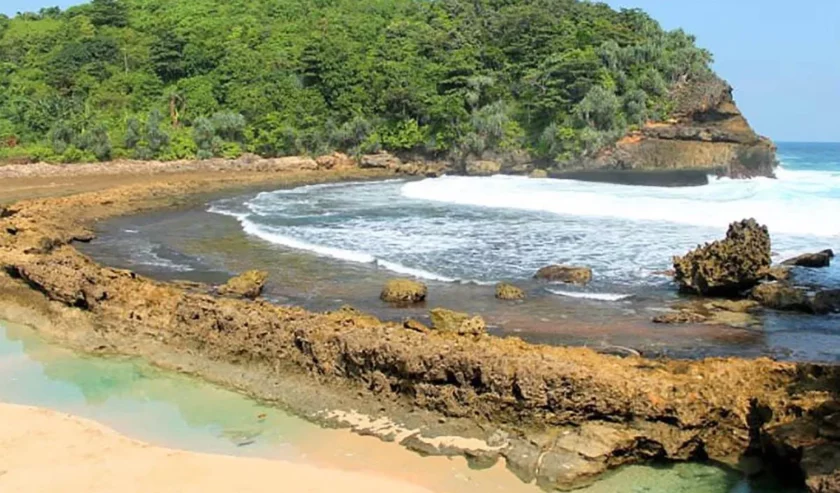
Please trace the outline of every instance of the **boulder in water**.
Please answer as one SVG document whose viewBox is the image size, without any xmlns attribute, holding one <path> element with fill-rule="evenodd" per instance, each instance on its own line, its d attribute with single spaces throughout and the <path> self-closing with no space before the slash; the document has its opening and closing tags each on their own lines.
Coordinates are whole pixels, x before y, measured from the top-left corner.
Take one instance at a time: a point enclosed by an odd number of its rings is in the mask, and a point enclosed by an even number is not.
<svg viewBox="0 0 840 493">
<path fill-rule="evenodd" d="M 396 303 L 416 303 L 424 301 L 428 292 L 427 286 L 423 283 L 408 279 L 393 279 L 388 281 L 381 291 L 380 299 L 387 302 Z"/>
<path fill-rule="evenodd" d="M 692 310 L 684 309 L 674 312 L 665 313 L 656 316 L 651 320 L 655 323 L 660 324 L 688 324 L 701 323 L 706 321 L 707 317 Z"/>
<path fill-rule="evenodd" d="M 774 281 L 788 281 L 791 276 L 791 268 L 788 266 L 781 265 L 779 266 L 772 266 L 766 269 L 763 274 L 762 277 L 767 280 Z"/>
<path fill-rule="evenodd" d="M 483 335 L 486 331 L 486 324 L 481 316 L 474 316 L 472 317 L 468 314 L 454 311 L 442 308 L 434 308 L 430 313 L 432 324 L 432 328 L 438 331 L 463 335 Z"/>
<path fill-rule="evenodd" d="M 255 299 L 261 294 L 268 277 L 268 272 L 256 270 L 252 270 L 243 273 L 231 279 L 226 283 L 218 288 L 218 293 L 222 295 L 240 297 L 248 299 Z"/>
<path fill-rule="evenodd" d="M 840 289 L 834 289 L 830 290 L 823 290 L 816 293 L 811 302 L 811 308 L 814 313 L 821 314 L 836 313 L 840 312 Z"/>
<path fill-rule="evenodd" d="M 534 276 L 535 279 L 541 279 L 549 281 L 557 281 L 574 284 L 586 284 L 592 280 L 592 269 L 585 267 L 579 267 L 556 265 L 551 265 L 541 268 Z"/>
<path fill-rule="evenodd" d="M 674 258 L 675 279 L 683 290 L 698 293 L 702 295 L 735 295 L 756 285 L 771 265 L 770 248 L 770 238 L 766 226 L 759 225 L 753 218 L 730 224 L 725 238 L 699 247 L 683 256 Z"/>
<path fill-rule="evenodd" d="M 773 282 L 757 285 L 750 293 L 750 297 L 764 306 L 773 309 L 785 311 L 797 311 L 810 312 L 811 310 L 809 299 L 804 291 L 800 289 L 783 282 Z"/>
<path fill-rule="evenodd" d="M 546 170 L 542 169 L 534 169 L 534 170 L 530 172 L 528 176 L 531 178 L 540 179 L 544 178 L 548 178 L 548 174 Z"/>
<path fill-rule="evenodd" d="M 505 283 L 498 283 L 495 288 L 495 298 L 502 300 L 520 300 L 525 298 L 525 292 L 520 288 L 511 284 Z"/>
<path fill-rule="evenodd" d="M 834 252 L 830 249 L 815 253 L 807 253 L 784 261 L 781 265 L 788 266 L 794 266 L 814 268 L 821 268 L 830 266 L 831 259 L 834 258 Z"/>
</svg>

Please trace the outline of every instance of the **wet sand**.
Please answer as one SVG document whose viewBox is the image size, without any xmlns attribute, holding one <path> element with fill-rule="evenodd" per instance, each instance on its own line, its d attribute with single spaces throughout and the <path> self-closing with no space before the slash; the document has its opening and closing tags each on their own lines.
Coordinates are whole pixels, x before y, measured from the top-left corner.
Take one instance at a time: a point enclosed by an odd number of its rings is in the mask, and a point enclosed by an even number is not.
<svg viewBox="0 0 840 493">
<path fill-rule="evenodd" d="M 407 482 L 366 473 L 350 472 L 281 461 L 212 455 L 166 449 L 129 439 L 97 423 L 50 410 L 0 403 L 0 490 L 22 493 L 32 492 L 93 493 L 168 491 L 207 493 L 295 491 L 361 493 L 431 493 L 431 490 Z"/>
</svg>

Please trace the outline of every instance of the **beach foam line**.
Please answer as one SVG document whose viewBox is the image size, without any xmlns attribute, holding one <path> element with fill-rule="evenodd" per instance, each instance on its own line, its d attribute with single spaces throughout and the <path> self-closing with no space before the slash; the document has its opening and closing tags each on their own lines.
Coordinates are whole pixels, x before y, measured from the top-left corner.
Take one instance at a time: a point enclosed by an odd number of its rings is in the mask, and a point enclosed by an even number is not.
<svg viewBox="0 0 840 493">
<path fill-rule="evenodd" d="M 262 239 L 271 243 L 299 250 L 307 251 L 318 255 L 346 261 L 373 265 L 397 273 L 421 279 L 443 282 L 462 282 L 458 279 L 452 278 L 421 269 L 409 267 L 399 263 L 379 259 L 367 253 L 333 247 L 324 246 L 311 243 L 289 236 L 259 225 L 249 219 L 249 214 L 235 212 L 211 206 L 208 212 L 234 217 L 239 221 L 245 233 Z"/>
<path fill-rule="evenodd" d="M 633 295 L 628 294 L 608 293 L 593 293 L 581 292 L 567 291 L 556 289 L 545 289 L 549 292 L 561 296 L 581 299 L 585 299 L 599 301 L 605 301 L 610 302 L 621 301 L 632 297 Z"/>
</svg>

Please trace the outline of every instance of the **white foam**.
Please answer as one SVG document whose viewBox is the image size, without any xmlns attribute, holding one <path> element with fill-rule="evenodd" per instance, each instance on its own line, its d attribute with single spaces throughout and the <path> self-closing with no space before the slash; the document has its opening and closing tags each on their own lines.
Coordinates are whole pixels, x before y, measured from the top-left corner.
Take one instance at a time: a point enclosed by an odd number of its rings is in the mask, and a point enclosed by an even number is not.
<svg viewBox="0 0 840 493">
<path fill-rule="evenodd" d="M 779 169 L 779 179 L 757 178 L 750 181 L 722 179 L 701 187 L 671 188 L 644 187 L 552 179 L 536 180 L 520 177 L 503 176 L 485 177 L 444 177 L 406 183 L 400 192 L 408 198 L 462 205 L 547 212 L 567 216 L 613 218 L 637 221 L 653 221 L 721 228 L 736 220 L 752 217 L 767 225 L 771 232 L 829 237 L 840 236 L 840 198 L 835 195 L 840 188 L 840 174 L 821 172 L 804 172 Z"/>
<path fill-rule="evenodd" d="M 613 302 L 627 299 L 633 296 L 628 294 L 604 293 L 595 293 L 581 292 L 567 291 L 556 289 L 545 289 L 550 293 L 562 296 L 567 297 L 600 301 L 606 301 Z"/>
<path fill-rule="evenodd" d="M 443 282 L 458 282 L 459 280 L 440 275 L 429 271 L 408 267 L 398 263 L 378 259 L 374 262 L 379 266 L 396 273 L 404 274 L 412 277 Z"/>
</svg>

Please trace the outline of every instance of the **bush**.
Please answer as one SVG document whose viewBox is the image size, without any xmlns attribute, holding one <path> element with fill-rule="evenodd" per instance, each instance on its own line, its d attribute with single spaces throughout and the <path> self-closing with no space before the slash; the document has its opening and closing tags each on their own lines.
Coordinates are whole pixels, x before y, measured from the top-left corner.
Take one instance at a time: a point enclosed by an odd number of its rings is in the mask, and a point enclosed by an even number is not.
<svg viewBox="0 0 840 493">
<path fill-rule="evenodd" d="M 96 156 L 91 152 L 80 149 L 73 145 L 69 145 L 61 155 L 60 158 L 60 163 L 77 163 L 92 162 L 96 161 Z"/>
<path fill-rule="evenodd" d="M 219 152 L 219 156 L 225 159 L 235 159 L 239 157 L 243 154 L 243 150 L 240 144 L 233 142 L 223 142 L 220 147 Z"/>
<path fill-rule="evenodd" d="M 198 148 L 188 131 L 179 129 L 173 133 L 169 145 L 159 159 L 167 161 L 195 159 L 198 151 Z"/>
</svg>

